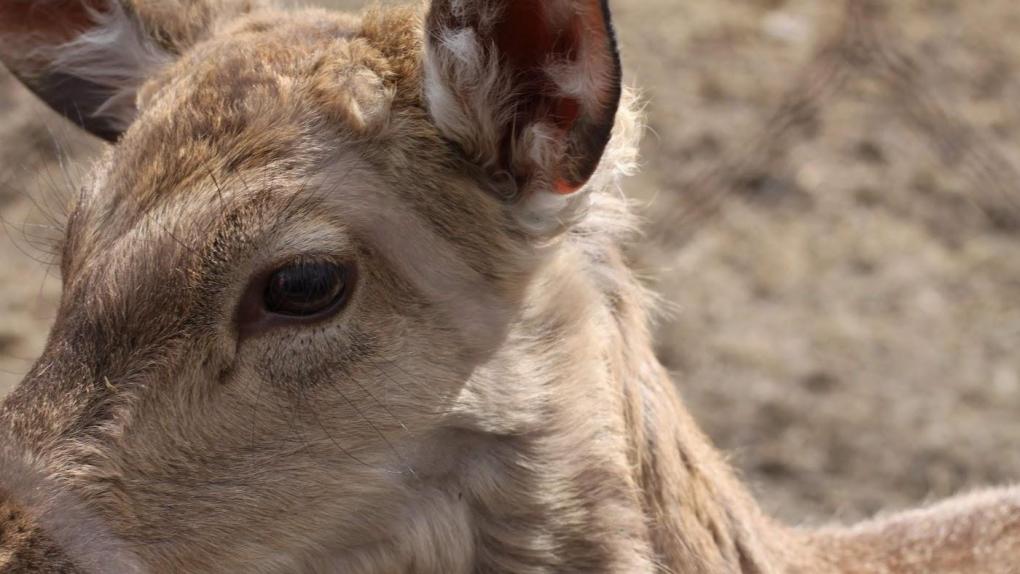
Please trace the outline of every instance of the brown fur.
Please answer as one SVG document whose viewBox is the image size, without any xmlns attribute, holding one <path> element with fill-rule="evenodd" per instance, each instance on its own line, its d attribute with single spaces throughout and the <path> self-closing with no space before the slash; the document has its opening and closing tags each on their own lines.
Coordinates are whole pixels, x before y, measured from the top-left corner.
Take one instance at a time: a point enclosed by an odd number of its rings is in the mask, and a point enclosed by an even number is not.
<svg viewBox="0 0 1020 574">
<path fill-rule="evenodd" d="M 173 61 L 136 86 L 136 119 L 96 168 L 70 219 L 62 266 L 65 295 L 46 350 L 24 382 L 0 407 L 0 572 L 572 572 L 1013 574 L 1020 563 L 1020 491 L 989 491 L 855 527 L 807 532 L 775 524 L 763 514 L 688 414 L 653 352 L 648 327 L 649 298 L 628 269 L 621 247 L 629 235 L 629 219 L 613 185 L 633 160 L 639 118 L 627 96 L 585 204 L 557 213 L 557 225 L 538 234 L 517 213 L 526 198 L 484 193 L 490 175 L 437 128 L 424 101 L 422 17 L 417 8 L 375 10 L 359 18 L 313 10 L 282 12 L 238 2 L 183 2 L 173 11 L 160 1 L 124 4 Z M 327 252 L 358 265 L 359 281 L 348 308 L 328 322 L 248 334 L 236 331 L 234 307 L 250 277 L 306 252 Z M 10 56 L 20 37 L 0 52 L 28 83 L 44 74 L 39 62 Z"/>
</svg>

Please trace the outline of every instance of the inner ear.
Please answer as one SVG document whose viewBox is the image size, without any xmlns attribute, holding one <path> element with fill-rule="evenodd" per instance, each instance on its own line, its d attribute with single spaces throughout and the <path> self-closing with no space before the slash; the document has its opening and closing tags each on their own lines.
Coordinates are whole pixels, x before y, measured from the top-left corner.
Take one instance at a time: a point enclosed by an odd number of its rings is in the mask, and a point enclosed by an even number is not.
<svg viewBox="0 0 1020 574">
<path fill-rule="evenodd" d="M 107 10 L 109 5 L 103 0 L 55 0 L 47 2 L 20 0 L 5 0 L 0 11 L 0 33 L 6 37 L 31 32 L 37 36 L 37 40 L 53 46 L 68 42 L 93 25 L 92 15 Z"/>
<path fill-rule="evenodd" d="M 143 83 L 208 32 L 214 21 L 243 14 L 259 6 L 256 0 L 189 0 L 182 2 L 159 0 L 0 0 L 0 61 L 30 89 L 54 109 L 99 137 L 113 141 L 131 124 L 137 114 L 136 103 L 138 91 Z"/>
<path fill-rule="evenodd" d="M 499 52 L 506 60 L 515 83 L 523 96 L 517 106 L 517 114 L 525 117 L 538 111 L 548 113 L 552 121 L 562 129 L 569 129 L 578 118 L 580 102 L 572 95 L 564 92 L 556 85 L 555 80 L 546 70 L 546 66 L 555 66 L 558 61 L 561 66 L 578 61 L 578 52 L 581 48 L 580 32 L 572 18 L 558 18 L 548 12 L 544 3 L 536 0 L 509 2 L 504 13 L 502 25 L 496 27 L 494 41 Z"/>
<path fill-rule="evenodd" d="M 547 191 L 568 195 L 580 190 L 594 173 L 609 140 L 621 93 L 621 69 L 607 5 L 604 0 L 442 0 L 433 2 L 427 23 L 426 94 L 433 118 L 446 135 L 492 172 L 511 173 L 522 196 Z"/>
<path fill-rule="evenodd" d="M 610 32 L 607 22 L 599 19 L 603 14 L 601 10 L 575 13 L 564 4 L 548 3 L 537 0 L 513 1 L 507 5 L 503 24 L 496 28 L 495 45 L 507 60 L 515 84 L 524 96 L 516 105 L 513 123 L 519 126 L 533 118 L 547 118 L 573 148 L 566 151 L 566 160 L 553 181 L 553 190 L 559 193 L 571 193 L 581 187 L 595 170 L 600 155 L 587 152 L 604 147 L 608 140 L 609 128 L 602 135 L 605 141 L 581 141 L 594 134 L 589 134 L 582 138 L 574 132 L 575 128 L 585 129 L 584 117 L 602 117 L 609 106 L 604 99 L 613 97 L 613 86 L 587 83 L 585 76 L 592 72 L 584 68 L 597 64 L 588 60 L 599 57 L 598 50 L 592 51 L 586 42 L 611 48 L 605 34 Z M 598 62 L 610 70 L 613 62 Z M 597 122 L 611 128 L 611 117 L 609 122 Z M 512 131 L 504 135 L 507 140 L 512 139 Z M 615 57 L 615 48 L 606 51 Z M 618 97 L 618 82 L 615 91 Z"/>
<path fill-rule="evenodd" d="M 109 141 L 114 141 L 133 117 L 133 102 L 128 109 L 116 106 L 112 101 L 124 90 L 113 75 L 112 65 L 127 58 L 126 51 L 131 49 L 123 36 L 131 32 L 120 19 L 127 17 L 118 6 L 107 0 L 5 0 L 0 8 L 0 59 L 30 89 L 55 110 L 94 134 Z M 105 53 L 96 54 L 101 44 Z"/>
</svg>

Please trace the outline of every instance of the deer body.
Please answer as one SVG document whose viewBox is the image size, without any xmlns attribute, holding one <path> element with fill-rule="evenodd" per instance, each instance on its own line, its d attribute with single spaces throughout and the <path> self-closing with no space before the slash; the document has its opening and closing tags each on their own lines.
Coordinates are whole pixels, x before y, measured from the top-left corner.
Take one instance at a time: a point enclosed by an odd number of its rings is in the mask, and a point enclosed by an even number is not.
<svg viewBox="0 0 1020 574">
<path fill-rule="evenodd" d="M 283 12 L 245 0 L 18 0 L 0 6 L 0 58 L 42 98 L 83 127 L 115 143 L 77 199 L 63 248 L 64 298 L 46 350 L 24 382 L 0 407 L 0 572 L 566 572 L 1015 574 L 1020 563 L 1020 491 L 990 491 L 849 529 L 798 530 L 767 518 L 692 420 L 651 348 L 647 296 L 628 268 L 623 251 L 631 223 L 615 185 L 633 166 L 641 119 L 620 84 L 620 68 L 605 2 L 435 0 L 424 17 L 417 9 L 377 9 L 359 18 L 313 10 Z"/>
</svg>

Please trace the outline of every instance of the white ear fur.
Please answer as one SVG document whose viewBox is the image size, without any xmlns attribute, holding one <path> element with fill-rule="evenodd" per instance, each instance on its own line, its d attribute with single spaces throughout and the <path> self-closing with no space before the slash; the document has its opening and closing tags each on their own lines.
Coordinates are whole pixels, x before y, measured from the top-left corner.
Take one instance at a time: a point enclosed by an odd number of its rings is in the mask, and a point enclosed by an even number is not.
<svg viewBox="0 0 1020 574">
<path fill-rule="evenodd" d="M 103 91 L 99 95 L 102 99 L 94 109 L 87 111 L 94 120 L 100 121 L 117 133 L 122 132 L 133 122 L 137 113 L 136 99 L 139 88 L 146 80 L 172 61 L 171 55 L 157 46 L 146 36 L 141 24 L 118 3 L 112 3 L 109 10 L 104 12 L 89 10 L 95 25 L 71 41 L 51 48 L 53 57 L 49 66 L 50 71 L 79 78 Z"/>
<path fill-rule="evenodd" d="M 250 12 L 260 4 L 259 0 L 0 0 L 0 61 L 28 87 L 53 108 L 92 133 L 112 142 L 135 120 L 139 92 L 144 84 L 223 19 Z"/>
<path fill-rule="evenodd" d="M 425 97 L 433 119 L 442 132 L 459 143 L 469 157 L 491 168 L 498 155 L 497 145 L 504 125 L 509 121 L 509 107 L 506 101 L 511 90 L 510 80 L 500 68 L 497 55 L 485 49 L 476 31 L 469 28 L 439 30 L 427 39 L 425 62 Z"/>
</svg>

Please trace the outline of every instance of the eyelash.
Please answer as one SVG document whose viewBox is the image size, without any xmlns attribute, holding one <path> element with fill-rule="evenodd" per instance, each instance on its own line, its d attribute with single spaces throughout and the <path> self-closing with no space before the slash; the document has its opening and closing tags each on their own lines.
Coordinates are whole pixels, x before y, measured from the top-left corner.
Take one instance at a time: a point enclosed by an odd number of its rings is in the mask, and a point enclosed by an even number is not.
<svg viewBox="0 0 1020 574">
<path fill-rule="evenodd" d="M 281 326 L 308 325 L 318 323 L 331 318 L 344 309 L 350 300 L 356 284 L 357 273 L 355 265 L 341 263 L 329 258 L 306 256 L 276 265 L 252 277 L 243 293 L 235 314 L 235 322 L 239 337 L 243 338 Z M 273 278 L 284 272 L 296 269 L 314 269 L 315 266 L 326 266 L 328 271 L 334 272 L 332 277 L 344 284 L 335 287 L 336 295 L 308 313 L 299 312 L 291 313 L 275 311 L 267 305 L 267 297 Z"/>
</svg>

